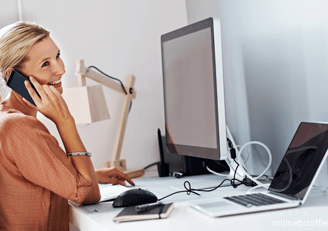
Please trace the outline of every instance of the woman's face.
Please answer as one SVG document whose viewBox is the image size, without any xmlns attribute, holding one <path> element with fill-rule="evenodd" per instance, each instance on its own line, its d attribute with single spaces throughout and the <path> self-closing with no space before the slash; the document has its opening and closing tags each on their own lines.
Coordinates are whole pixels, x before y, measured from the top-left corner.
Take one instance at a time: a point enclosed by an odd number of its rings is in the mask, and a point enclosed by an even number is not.
<svg viewBox="0 0 328 231">
<path fill-rule="evenodd" d="M 34 44 L 28 52 L 26 56 L 27 60 L 22 65 L 20 71 L 27 76 L 32 76 L 42 85 L 48 84 L 49 85 L 53 85 L 61 94 L 63 91 L 62 85 L 61 80 L 62 76 L 65 72 L 65 66 L 60 56 L 60 51 L 54 42 L 50 37 L 47 37 Z"/>
</svg>

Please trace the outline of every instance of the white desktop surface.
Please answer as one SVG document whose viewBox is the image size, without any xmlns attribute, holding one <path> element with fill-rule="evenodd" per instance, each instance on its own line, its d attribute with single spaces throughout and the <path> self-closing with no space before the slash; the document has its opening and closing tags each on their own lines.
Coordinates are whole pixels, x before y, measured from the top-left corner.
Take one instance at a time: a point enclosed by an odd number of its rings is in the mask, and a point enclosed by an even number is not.
<svg viewBox="0 0 328 231">
<path fill-rule="evenodd" d="M 91 230 L 103 231 L 108 230 L 130 231 L 134 230 L 175 230 L 179 231 L 184 230 L 195 230 L 199 231 L 212 230 L 315 230 L 328 230 L 328 195 L 319 190 L 312 190 L 305 204 L 297 208 L 257 213 L 219 218 L 212 218 L 190 207 L 188 202 L 194 200 L 212 197 L 218 197 L 236 195 L 241 194 L 250 188 L 245 186 L 239 186 L 236 190 L 231 186 L 218 189 L 212 192 L 200 192 L 200 197 L 196 195 L 188 195 L 185 193 L 180 193 L 167 198 L 162 201 L 166 203 L 174 202 L 175 208 L 171 214 L 167 219 L 162 219 L 117 223 L 113 222 L 113 218 L 123 209 L 111 207 L 112 202 L 105 202 L 107 207 L 106 211 L 92 212 L 87 212 L 80 208 L 70 206 L 70 223 L 76 226 L 80 231 Z M 187 179 L 191 184 L 192 188 L 201 188 L 218 185 L 224 178 L 210 174 L 197 176 L 183 177 L 179 179 L 171 177 L 146 177 L 135 179 L 136 187 L 150 190 L 159 198 L 163 197 L 173 192 L 180 190 L 184 190 L 184 183 Z M 101 187 L 106 187 L 106 185 L 101 185 Z M 294 225 L 289 224 L 293 222 Z"/>
</svg>

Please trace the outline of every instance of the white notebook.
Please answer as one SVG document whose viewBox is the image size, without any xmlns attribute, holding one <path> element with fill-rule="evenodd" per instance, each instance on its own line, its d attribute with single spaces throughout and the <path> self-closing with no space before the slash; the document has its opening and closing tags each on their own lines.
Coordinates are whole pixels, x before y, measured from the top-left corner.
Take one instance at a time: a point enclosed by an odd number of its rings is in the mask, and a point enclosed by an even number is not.
<svg viewBox="0 0 328 231">
<path fill-rule="evenodd" d="M 107 187 L 101 188 L 100 187 L 101 199 L 99 202 L 101 202 L 115 199 L 116 198 L 122 193 L 131 189 L 121 185 L 112 185 Z"/>
</svg>

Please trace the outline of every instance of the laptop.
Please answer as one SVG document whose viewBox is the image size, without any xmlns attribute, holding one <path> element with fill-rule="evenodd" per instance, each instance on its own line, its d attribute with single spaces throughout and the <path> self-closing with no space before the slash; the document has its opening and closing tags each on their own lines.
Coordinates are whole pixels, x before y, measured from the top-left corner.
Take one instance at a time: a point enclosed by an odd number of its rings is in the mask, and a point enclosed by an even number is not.
<svg viewBox="0 0 328 231">
<path fill-rule="evenodd" d="M 301 122 L 279 166 L 269 187 L 265 192 L 248 194 L 246 193 L 239 195 L 213 199 L 214 198 L 194 201 L 190 206 L 212 217 L 220 217 L 243 214 L 266 211 L 299 207 L 304 204 L 317 177 L 327 157 L 328 141 L 328 124 L 313 123 Z"/>
</svg>

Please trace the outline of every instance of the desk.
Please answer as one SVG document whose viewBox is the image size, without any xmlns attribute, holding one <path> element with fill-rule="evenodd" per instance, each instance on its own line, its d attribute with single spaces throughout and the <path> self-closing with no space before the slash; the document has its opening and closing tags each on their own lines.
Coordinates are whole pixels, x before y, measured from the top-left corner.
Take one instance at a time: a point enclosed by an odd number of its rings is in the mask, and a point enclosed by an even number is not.
<svg viewBox="0 0 328 231">
<path fill-rule="evenodd" d="M 123 209 L 111 207 L 112 202 L 104 202 L 106 207 L 105 211 L 93 212 L 86 212 L 80 208 L 70 206 L 70 223 L 76 226 L 80 231 L 93 230 L 101 231 L 116 230 L 122 231 L 151 230 L 178 230 L 198 231 L 213 230 L 295 230 L 327 230 L 328 226 L 328 195 L 318 190 L 312 190 L 305 204 L 298 208 L 289 209 L 235 216 L 220 218 L 212 218 L 190 207 L 188 202 L 201 198 L 218 197 L 241 194 L 243 191 L 247 191 L 250 187 L 240 186 L 236 189 L 229 187 L 220 188 L 212 192 L 200 192 L 200 197 L 192 194 L 188 196 L 186 193 L 182 193 L 174 195 L 163 200 L 164 203 L 174 202 L 175 208 L 171 214 L 167 219 L 139 221 L 135 222 L 117 223 L 113 222 L 113 218 Z M 197 176 L 184 177 L 179 179 L 170 177 L 161 178 L 157 177 L 146 177 L 134 179 L 137 187 L 149 189 L 152 192 L 159 198 L 163 197 L 173 192 L 180 190 L 184 190 L 184 181 L 188 180 L 191 184 L 192 188 L 201 188 L 218 185 L 224 178 L 213 175 L 201 175 Z M 299 221 L 298 226 L 292 225 L 290 223 Z M 308 222 L 308 227 L 307 225 L 300 222 Z M 326 222 L 324 227 L 323 222 Z"/>
</svg>

